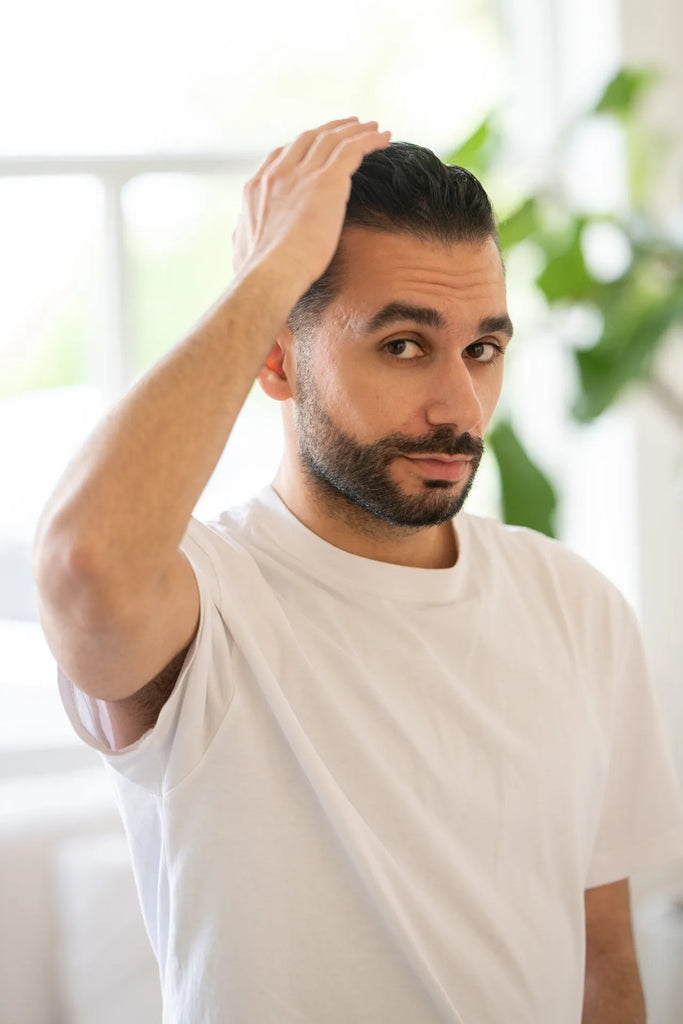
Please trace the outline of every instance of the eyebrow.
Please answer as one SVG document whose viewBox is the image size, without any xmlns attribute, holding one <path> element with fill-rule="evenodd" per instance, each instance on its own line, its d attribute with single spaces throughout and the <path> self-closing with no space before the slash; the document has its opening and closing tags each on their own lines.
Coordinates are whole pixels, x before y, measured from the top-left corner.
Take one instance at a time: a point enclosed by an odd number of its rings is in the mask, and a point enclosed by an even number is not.
<svg viewBox="0 0 683 1024">
<path fill-rule="evenodd" d="M 429 327 L 442 329 L 446 327 L 446 321 L 442 314 L 435 308 L 409 304 L 395 301 L 384 306 L 360 327 L 360 334 L 370 334 L 382 328 L 397 322 L 410 321 Z M 513 334 L 513 326 L 509 316 L 505 314 L 483 317 L 478 326 L 478 333 L 483 334 L 502 332 L 511 338 Z"/>
</svg>

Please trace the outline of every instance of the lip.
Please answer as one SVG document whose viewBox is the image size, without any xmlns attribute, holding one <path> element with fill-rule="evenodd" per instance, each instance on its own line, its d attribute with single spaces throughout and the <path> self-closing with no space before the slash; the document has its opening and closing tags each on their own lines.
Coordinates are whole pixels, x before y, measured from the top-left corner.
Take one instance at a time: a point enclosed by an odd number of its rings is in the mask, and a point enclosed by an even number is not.
<svg viewBox="0 0 683 1024">
<path fill-rule="evenodd" d="M 411 456 L 404 456 L 419 470 L 421 474 L 430 479 L 457 481 L 465 476 L 472 461 L 470 457 L 450 457 L 439 455 L 418 458 Z"/>
</svg>

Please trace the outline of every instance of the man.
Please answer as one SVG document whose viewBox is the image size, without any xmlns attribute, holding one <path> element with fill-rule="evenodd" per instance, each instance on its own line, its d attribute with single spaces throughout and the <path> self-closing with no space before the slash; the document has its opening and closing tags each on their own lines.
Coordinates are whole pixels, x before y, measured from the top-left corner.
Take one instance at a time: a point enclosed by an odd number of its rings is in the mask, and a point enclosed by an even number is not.
<svg viewBox="0 0 683 1024">
<path fill-rule="evenodd" d="M 34 562 L 45 632 L 59 665 L 62 698 L 76 728 L 112 769 L 129 838 L 145 920 L 161 968 L 165 1024 L 357 1024 L 558 1024 L 643 1022 L 645 1014 L 630 921 L 628 875 L 683 853 L 683 812 L 632 613 L 614 587 L 579 558 L 550 539 L 460 512 L 481 456 L 483 436 L 501 390 L 504 354 L 512 333 L 493 214 L 479 182 L 419 147 L 391 142 L 375 123 L 350 118 L 323 125 L 271 153 L 247 187 L 235 241 L 236 279 L 196 328 L 137 383 L 90 438 L 48 504 L 37 533 Z M 282 403 L 286 454 L 272 487 L 209 526 L 190 517 L 256 376 L 266 393 Z"/>
</svg>

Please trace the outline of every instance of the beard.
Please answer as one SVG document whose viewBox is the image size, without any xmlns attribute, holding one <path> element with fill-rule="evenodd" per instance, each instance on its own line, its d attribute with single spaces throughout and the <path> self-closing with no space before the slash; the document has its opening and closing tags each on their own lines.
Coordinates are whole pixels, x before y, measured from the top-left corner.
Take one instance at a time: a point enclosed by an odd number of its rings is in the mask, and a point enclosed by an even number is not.
<svg viewBox="0 0 683 1024">
<path fill-rule="evenodd" d="M 383 523 L 413 529 L 434 526 L 447 522 L 460 511 L 470 491 L 484 451 L 483 441 L 467 433 L 457 434 L 446 424 L 421 438 L 395 433 L 368 444 L 359 443 L 339 429 L 322 405 L 317 387 L 306 366 L 299 366 L 295 419 L 300 457 L 311 481 L 332 514 L 349 513 L 354 508 L 362 510 Z M 405 494 L 391 476 L 390 465 L 400 455 L 428 455 L 437 453 L 450 456 L 463 455 L 471 458 L 469 478 L 465 481 L 423 479 L 420 494 Z"/>
</svg>

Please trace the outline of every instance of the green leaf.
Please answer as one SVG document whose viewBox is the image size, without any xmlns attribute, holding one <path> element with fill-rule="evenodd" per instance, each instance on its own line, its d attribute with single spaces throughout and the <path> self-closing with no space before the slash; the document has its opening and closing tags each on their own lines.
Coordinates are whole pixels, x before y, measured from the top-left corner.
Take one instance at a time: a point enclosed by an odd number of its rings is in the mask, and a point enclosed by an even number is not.
<svg viewBox="0 0 683 1024">
<path fill-rule="evenodd" d="M 626 117 L 632 113 L 637 105 L 654 82 L 661 78 L 661 74 L 655 67 L 649 68 L 622 68 L 611 80 L 607 85 L 601 97 L 594 108 L 594 113 L 610 113 L 620 117 Z"/>
<path fill-rule="evenodd" d="M 529 527 L 550 536 L 555 536 L 554 516 L 557 505 L 557 495 L 549 480 L 530 458 L 509 422 L 501 419 L 487 434 L 487 442 L 495 457 L 500 474 L 504 521 L 509 524 Z"/>
<path fill-rule="evenodd" d="M 674 142 L 672 138 L 648 125 L 647 127 L 639 123 L 634 122 L 629 124 L 625 133 L 626 141 L 629 196 L 633 207 L 647 210 L 649 196 L 657 195 L 660 180 L 670 161 L 674 148 Z"/>
<path fill-rule="evenodd" d="M 589 272 L 585 262 L 581 245 L 581 235 L 586 222 L 582 217 L 575 221 L 569 245 L 555 257 L 549 258 L 543 270 L 536 279 L 536 283 L 542 291 L 549 302 L 572 299 L 577 300 L 591 299 L 598 284 Z"/>
<path fill-rule="evenodd" d="M 612 404 L 630 382 L 644 379 L 649 375 L 656 353 L 675 323 L 683 321 L 683 290 L 681 282 L 675 282 L 666 293 L 648 293 L 641 284 L 628 280 L 620 291 L 614 303 L 604 310 L 604 328 L 601 338 L 592 348 L 575 352 L 579 375 L 581 392 L 572 409 L 573 415 L 581 422 L 588 422 L 596 418 Z"/>
<path fill-rule="evenodd" d="M 442 159 L 445 164 L 461 166 L 469 170 L 478 177 L 486 177 L 488 172 L 500 150 L 502 137 L 500 131 L 496 125 L 494 115 L 489 115 L 475 130 L 468 138 Z"/>
<path fill-rule="evenodd" d="M 537 200 L 533 197 L 526 200 L 503 221 L 499 225 L 499 233 L 500 245 L 503 253 L 535 233 L 539 225 L 539 218 Z"/>
</svg>

